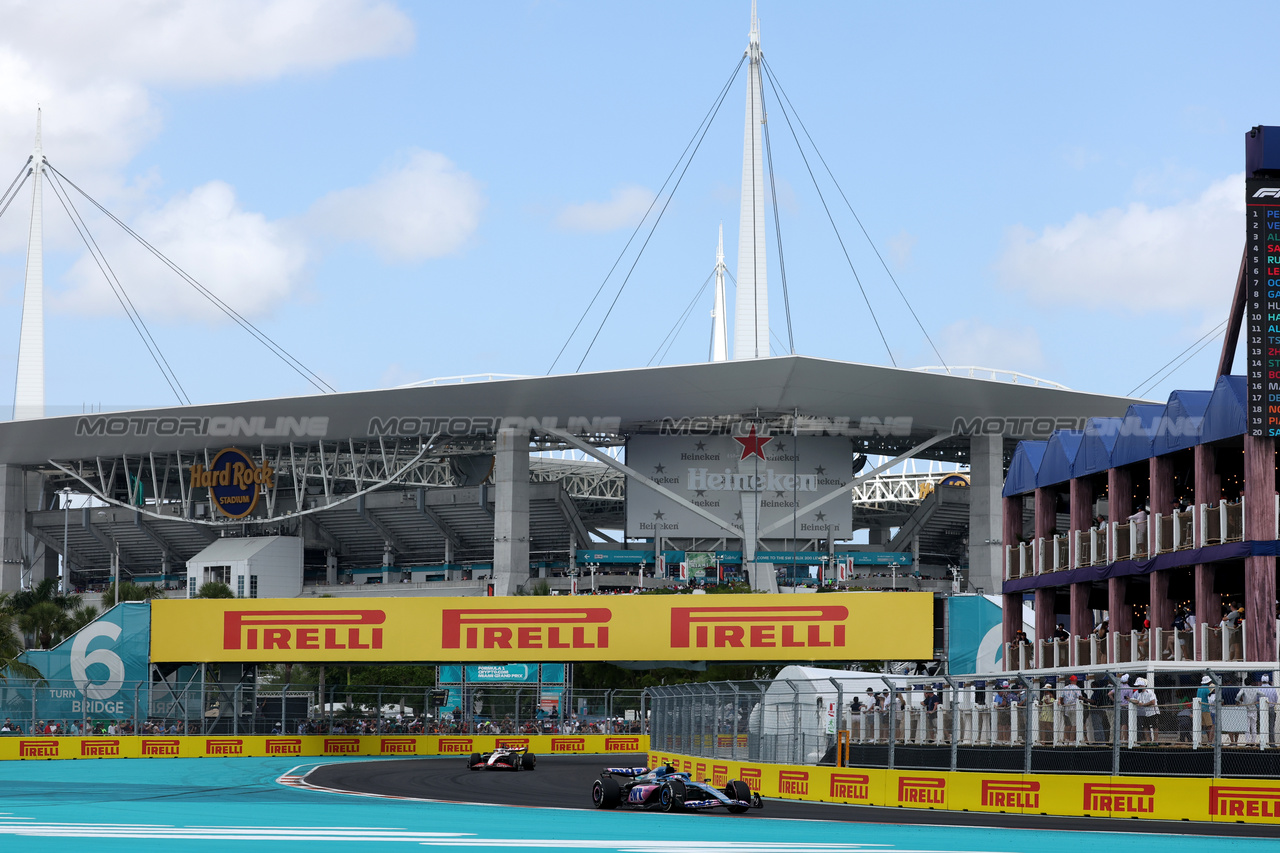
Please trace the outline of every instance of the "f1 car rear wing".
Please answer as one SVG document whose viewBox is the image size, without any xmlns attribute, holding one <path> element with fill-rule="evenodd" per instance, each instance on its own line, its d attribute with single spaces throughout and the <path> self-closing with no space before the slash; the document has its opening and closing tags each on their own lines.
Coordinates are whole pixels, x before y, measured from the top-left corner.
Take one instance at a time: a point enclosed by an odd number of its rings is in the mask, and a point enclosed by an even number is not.
<svg viewBox="0 0 1280 853">
<path fill-rule="evenodd" d="M 645 767 L 631 767 L 625 768 L 611 767 L 607 767 L 602 771 L 605 773 L 618 776 L 636 777 L 649 772 L 649 768 Z"/>
</svg>

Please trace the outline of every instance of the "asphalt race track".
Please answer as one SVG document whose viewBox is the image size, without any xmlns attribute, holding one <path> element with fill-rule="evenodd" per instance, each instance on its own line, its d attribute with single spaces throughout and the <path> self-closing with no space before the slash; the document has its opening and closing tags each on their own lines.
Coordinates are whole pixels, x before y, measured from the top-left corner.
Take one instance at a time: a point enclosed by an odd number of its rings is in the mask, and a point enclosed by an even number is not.
<svg viewBox="0 0 1280 853">
<path fill-rule="evenodd" d="M 381 796 L 541 808 L 591 809 L 590 784 L 604 766 L 640 766 L 646 764 L 647 755 L 539 756 L 535 772 L 469 771 L 465 757 L 358 761 L 322 765 L 312 770 L 305 778 L 307 785 L 339 792 L 356 792 Z M 909 825 L 941 825 L 998 828 L 1057 830 L 1076 832 L 1120 832 L 1249 837 L 1255 838 L 1269 834 L 1265 828 L 1240 824 L 1027 815 L 841 805 L 769 799 L 763 809 L 734 816 L 719 810 L 698 815 L 709 820 L 779 819 Z"/>
</svg>

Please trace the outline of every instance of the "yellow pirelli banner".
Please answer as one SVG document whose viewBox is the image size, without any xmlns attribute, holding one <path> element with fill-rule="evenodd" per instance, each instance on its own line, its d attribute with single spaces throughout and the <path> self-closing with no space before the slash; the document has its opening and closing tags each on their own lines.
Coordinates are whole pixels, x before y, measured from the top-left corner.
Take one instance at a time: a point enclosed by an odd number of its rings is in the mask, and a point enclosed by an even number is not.
<svg viewBox="0 0 1280 853">
<path fill-rule="evenodd" d="M 898 770 L 796 766 L 707 759 L 654 750 L 649 764 L 667 763 L 721 787 L 730 779 L 741 779 L 764 797 L 891 807 L 1075 816 L 1127 817 L 1166 820 L 1227 821 L 1280 825 L 1280 783 L 1270 780 L 1235 780 L 1200 778 L 1131 777 Z"/>
<path fill-rule="evenodd" d="M 931 593 L 857 592 L 803 595 L 705 595 L 458 598 L 157 600 L 151 604 L 151 659 L 155 662 L 299 662 L 455 661 L 766 660 L 930 659 L 933 654 L 933 613 Z"/>
<path fill-rule="evenodd" d="M 28 760 L 124 758 L 267 757 L 271 756 L 322 757 L 362 756 L 377 757 L 414 756 L 461 756 L 492 751 L 496 746 L 523 747 L 536 754 L 559 755 L 622 753 L 641 753 L 649 751 L 648 735 L 329 735 L 290 736 L 286 735 L 56 737 L 0 737 L 0 760 Z"/>
</svg>

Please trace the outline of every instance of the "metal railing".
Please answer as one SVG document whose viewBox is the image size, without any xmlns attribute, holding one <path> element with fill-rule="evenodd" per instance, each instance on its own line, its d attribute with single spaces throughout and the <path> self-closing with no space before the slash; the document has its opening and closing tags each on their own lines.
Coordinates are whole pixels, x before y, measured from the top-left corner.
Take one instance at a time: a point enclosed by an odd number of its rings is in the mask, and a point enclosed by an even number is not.
<svg viewBox="0 0 1280 853">
<path fill-rule="evenodd" d="M 809 765 L 838 763 L 842 766 L 1124 775 L 1267 776 L 1280 771 L 1280 721 L 1275 690 L 1260 675 L 1201 668 L 1151 673 L 1109 668 L 1068 677 L 1010 673 L 979 678 L 883 676 L 850 672 L 848 678 L 710 683 L 650 688 L 651 749 L 714 759 Z"/>
<path fill-rule="evenodd" d="M 83 735 L 342 734 L 569 733 L 644 733 L 647 714 L 643 690 L 574 690 L 571 685 L 520 685 L 476 684 L 450 692 L 450 705 L 435 708 L 431 702 L 445 687 L 364 686 L 303 684 L 223 684 L 199 680 L 198 674 L 184 682 L 126 682 L 107 699 L 88 698 L 75 684 L 54 681 L 34 682 L 11 676 L 0 687 L 0 734 L 75 736 Z"/>
</svg>

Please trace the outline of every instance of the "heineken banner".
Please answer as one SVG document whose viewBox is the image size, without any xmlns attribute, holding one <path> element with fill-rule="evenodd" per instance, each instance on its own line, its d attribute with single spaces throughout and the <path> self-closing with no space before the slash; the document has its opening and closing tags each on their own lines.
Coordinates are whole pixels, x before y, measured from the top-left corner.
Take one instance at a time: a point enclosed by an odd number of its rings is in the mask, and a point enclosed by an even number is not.
<svg viewBox="0 0 1280 853">
<path fill-rule="evenodd" d="M 841 437 L 755 434 L 754 429 L 749 435 L 633 436 L 626 445 L 627 466 L 739 530 L 743 523 L 744 501 L 758 500 L 758 534 L 759 538 L 844 539 L 852 535 L 852 502 L 846 497 L 808 509 L 816 501 L 853 480 L 851 440 Z M 698 537 L 717 538 L 727 535 L 724 528 L 630 478 L 627 484 L 626 535 L 630 537 Z"/>
</svg>

